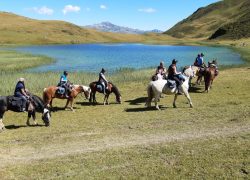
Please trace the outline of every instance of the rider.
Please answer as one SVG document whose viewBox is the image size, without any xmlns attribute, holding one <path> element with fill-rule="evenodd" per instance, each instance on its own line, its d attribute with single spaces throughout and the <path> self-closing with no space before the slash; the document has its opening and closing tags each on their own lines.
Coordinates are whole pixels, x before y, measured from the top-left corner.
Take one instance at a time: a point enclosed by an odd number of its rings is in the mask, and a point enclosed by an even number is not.
<svg viewBox="0 0 250 180">
<path fill-rule="evenodd" d="M 183 81 L 185 81 L 185 79 L 181 74 L 180 72 L 177 72 L 177 68 L 176 65 L 178 61 L 174 59 L 173 58 L 172 63 L 169 67 L 168 70 L 168 79 L 173 80 L 175 80 L 178 88 L 178 92 L 180 95 L 180 85 L 184 84 L 183 83 Z"/>
<path fill-rule="evenodd" d="M 157 67 L 156 71 L 156 75 L 160 75 L 163 79 L 165 75 L 166 77 L 166 68 L 164 67 L 164 63 L 165 62 L 161 61 L 159 66 Z"/>
<path fill-rule="evenodd" d="M 63 87 L 65 90 L 65 97 L 68 98 L 69 96 L 68 95 L 70 91 L 70 89 L 68 85 L 68 80 L 67 75 L 68 77 L 68 73 L 69 72 L 65 71 L 64 70 L 63 75 L 61 75 L 59 84 L 57 85 Z"/>
<path fill-rule="evenodd" d="M 28 93 L 27 95 L 28 91 L 25 89 L 25 85 L 24 83 L 25 79 L 24 78 L 20 78 L 17 83 L 15 88 L 14 95 L 16 97 L 20 97 L 22 101 L 22 111 L 25 111 L 26 109 L 26 105 L 28 101 L 29 97 Z"/>
<path fill-rule="evenodd" d="M 206 65 L 203 58 L 204 56 L 204 55 L 202 52 L 200 55 L 199 53 L 194 63 L 195 66 L 197 66 L 201 68 L 205 68 L 206 66 Z"/>
<path fill-rule="evenodd" d="M 105 90 L 108 89 L 108 81 L 105 77 L 105 75 L 104 75 L 106 71 L 104 70 L 106 69 L 102 68 L 100 73 L 99 74 L 99 78 L 98 82 L 101 83 L 104 88 L 103 89 L 103 93 L 106 94 Z"/>
</svg>

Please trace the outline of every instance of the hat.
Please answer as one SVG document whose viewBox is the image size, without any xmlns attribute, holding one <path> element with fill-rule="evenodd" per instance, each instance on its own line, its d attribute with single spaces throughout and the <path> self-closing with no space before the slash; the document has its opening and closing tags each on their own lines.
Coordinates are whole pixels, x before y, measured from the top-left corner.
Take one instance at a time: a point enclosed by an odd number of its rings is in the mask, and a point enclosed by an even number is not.
<svg viewBox="0 0 250 180">
<path fill-rule="evenodd" d="M 68 75 L 68 72 L 66 71 L 63 72 L 64 75 Z"/>
<path fill-rule="evenodd" d="M 19 78 L 18 82 L 19 81 L 24 82 L 26 80 L 23 78 Z"/>
<path fill-rule="evenodd" d="M 172 64 L 176 64 L 178 61 L 179 60 L 173 59 L 172 62 Z"/>
<path fill-rule="evenodd" d="M 101 72 L 106 72 L 104 68 L 102 68 Z"/>
</svg>

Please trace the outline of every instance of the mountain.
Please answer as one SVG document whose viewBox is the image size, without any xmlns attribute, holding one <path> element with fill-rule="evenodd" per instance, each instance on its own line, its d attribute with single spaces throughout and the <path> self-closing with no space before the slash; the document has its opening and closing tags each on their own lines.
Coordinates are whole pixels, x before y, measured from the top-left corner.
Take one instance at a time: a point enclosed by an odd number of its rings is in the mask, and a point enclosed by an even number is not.
<svg viewBox="0 0 250 180">
<path fill-rule="evenodd" d="M 185 37 L 192 38 L 212 39 L 216 38 L 227 39 L 237 39 L 246 37 L 250 37 L 250 30 L 249 32 L 250 24 L 250 0 L 226 0 L 211 4 L 205 7 L 200 8 L 187 18 L 178 23 L 170 29 L 163 33 L 170 35 L 174 37 L 181 38 Z"/>
<path fill-rule="evenodd" d="M 86 28 L 94 29 L 98 31 L 105 32 L 121 33 L 124 34 L 137 34 L 152 33 L 150 32 L 155 33 L 162 33 L 162 31 L 156 29 L 148 31 L 138 30 L 140 29 L 135 29 L 127 27 L 120 26 L 113 24 L 109 22 L 102 22 L 102 23 L 91 25 L 83 26 Z"/>
</svg>

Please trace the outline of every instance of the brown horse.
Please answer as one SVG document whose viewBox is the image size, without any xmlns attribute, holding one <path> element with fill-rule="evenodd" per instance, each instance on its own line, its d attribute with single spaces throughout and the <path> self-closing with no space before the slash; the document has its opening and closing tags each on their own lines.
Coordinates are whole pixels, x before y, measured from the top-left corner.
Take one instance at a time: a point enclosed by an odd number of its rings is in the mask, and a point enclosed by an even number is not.
<svg viewBox="0 0 250 180">
<path fill-rule="evenodd" d="M 108 89 L 106 89 L 106 96 L 105 94 L 103 104 L 105 105 L 106 103 L 109 104 L 108 99 L 110 94 L 113 93 L 115 94 L 116 98 L 116 102 L 120 104 L 121 104 L 121 95 L 118 89 L 113 83 L 109 82 L 108 85 Z M 91 82 L 89 86 L 91 89 L 90 97 L 89 102 L 96 103 L 97 103 L 96 98 L 95 96 L 96 92 L 103 93 L 102 88 L 103 88 L 101 84 L 97 82 Z"/>
<path fill-rule="evenodd" d="M 208 92 L 211 87 L 212 89 L 212 85 L 213 81 L 218 74 L 218 70 L 216 66 L 217 65 L 214 65 L 210 64 L 208 68 L 205 69 L 204 74 L 205 88 L 205 92 Z"/>
<path fill-rule="evenodd" d="M 69 98 L 66 98 L 65 95 L 63 95 L 56 93 L 59 87 L 55 86 L 50 86 L 44 89 L 43 95 L 43 99 L 45 103 L 45 105 L 53 109 L 52 104 L 53 99 L 56 98 L 63 99 L 67 99 L 67 102 L 64 108 L 66 109 L 67 108 L 69 103 L 70 103 L 70 108 L 73 112 L 73 103 L 74 99 L 78 94 L 83 92 L 85 96 L 86 99 L 88 99 L 90 98 L 90 94 L 91 90 L 89 87 L 81 85 L 73 85 L 72 89 L 69 95 Z"/>
</svg>

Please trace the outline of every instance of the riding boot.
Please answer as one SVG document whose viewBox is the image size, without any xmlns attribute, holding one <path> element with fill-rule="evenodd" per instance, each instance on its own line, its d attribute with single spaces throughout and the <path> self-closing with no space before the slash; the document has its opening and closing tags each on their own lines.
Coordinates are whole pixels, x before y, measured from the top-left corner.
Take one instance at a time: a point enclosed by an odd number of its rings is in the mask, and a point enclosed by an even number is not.
<svg viewBox="0 0 250 180">
<path fill-rule="evenodd" d="M 106 95 L 106 88 L 103 88 L 103 94 Z"/>
</svg>

